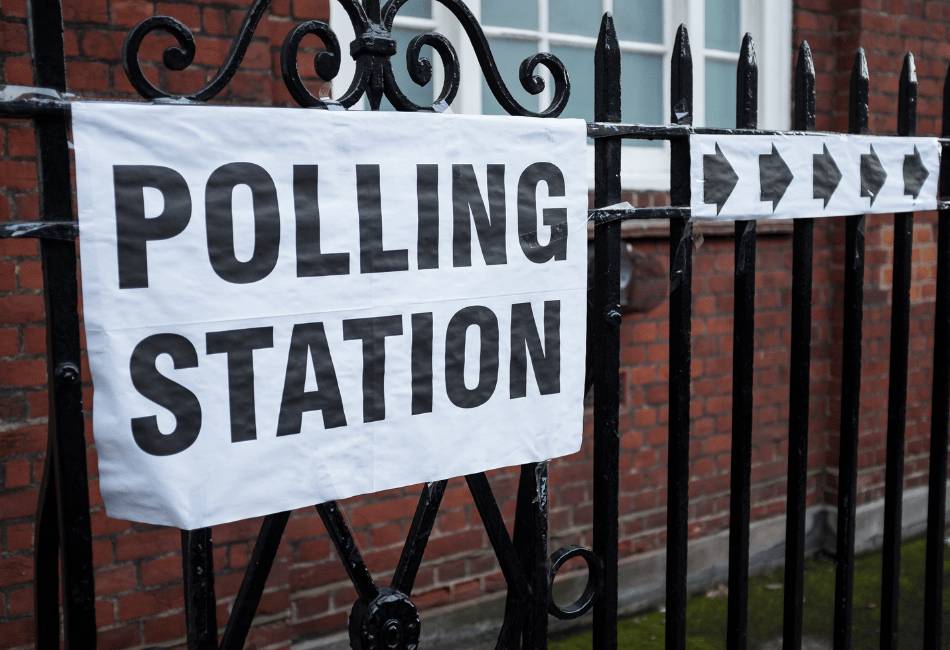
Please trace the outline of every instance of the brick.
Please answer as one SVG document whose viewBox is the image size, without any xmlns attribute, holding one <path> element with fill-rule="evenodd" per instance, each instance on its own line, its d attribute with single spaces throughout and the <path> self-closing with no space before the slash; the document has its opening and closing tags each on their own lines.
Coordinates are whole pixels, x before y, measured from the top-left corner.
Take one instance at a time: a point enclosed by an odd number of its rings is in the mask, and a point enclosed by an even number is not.
<svg viewBox="0 0 950 650">
<path fill-rule="evenodd" d="M 9 460 L 4 464 L 3 471 L 3 487 L 6 489 L 25 487 L 30 484 L 30 465 L 29 461 L 20 459 Z"/>
<path fill-rule="evenodd" d="M 3 7 L 5 16 L 9 18 L 26 18 L 28 14 L 27 11 L 26 0 L 6 0 Z"/>
<path fill-rule="evenodd" d="M 14 291 L 16 287 L 16 265 L 11 261 L 0 261 L 0 292 Z"/>
<path fill-rule="evenodd" d="M 0 587 L 7 587 L 13 585 L 28 583 L 32 580 L 33 564 L 31 555 L 19 555 L 0 558 Z"/>
<path fill-rule="evenodd" d="M 148 586 L 179 582 L 182 580 L 182 562 L 181 555 L 174 555 L 151 560 L 143 561 L 141 566 L 142 584 Z"/>
<path fill-rule="evenodd" d="M 67 22 L 87 22 L 108 23 L 109 19 L 108 4 L 107 0 L 71 0 L 68 2 L 63 3 L 63 19 Z"/>
<path fill-rule="evenodd" d="M 37 186 L 36 166 L 33 162 L 25 161 L 0 160 L 0 180 L 5 188 L 23 190 L 32 189 Z"/>
<path fill-rule="evenodd" d="M 218 8 L 206 7 L 201 10 L 201 17 L 202 27 L 205 32 L 211 35 L 225 36 L 231 33 L 228 27 L 228 14 L 226 10 Z"/>
<path fill-rule="evenodd" d="M 131 533 L 117 538 L 116 543 L 116 555 L 119 560 L 128 560 L 144 558 L 178 550 L 180 546 L 180 536 L 177 530 L 166 528 L 157 528 L 152 530 Z"/>
<path fill-rule="evenodd" d="M 110 22 L 113 26 L 124 27 L 133 27 L 145 19 L 153 14 L 153 5 L 151 2 L 139 0 L 112 0 L 110 8 Z"/>
<path fill-rule="evenodd" d="M 0 356 L 11 356 L 17 353 L 19 346 L 19 333 L 17 329 L 13 327 L 0 327 Z"/>
<path fill-rule="evenodd" d="M 125 36 L 124 32 L 120 31 L 97 31 L 84 32 L 82 38 L 82 53 L 86 56 L 101 61 L 121 61 L 122 46 Z"/>
<path fill-rule="evenodd" d="M 185 616 L 181 614 L 177 614 L 169 616 L 146 620 L 144 624 L 144 640 L 146 644 L 165 644 L 174 641 L 184 641 L 186 633 L 185 626 Z"/>
<path fill-rule="evenodd" d="M 40 261 L 30 260 L 26 260 L 19 264 L 17 270 L 17 282 L 19 290 L 34 290 L 43 288 L 42 267 Z"/>
<path fill-rule="evenodd" d="M 136 588 L 137 584 L 136 570 L 134 564 L 124 564 L 114 567 L 109 567 L 96 572 L 95 579 L 97 594 L 114 594 L 131 590 Z"/>
<path fill-rule="evenodd" d="M 131 624 L 104 630 L 99 630 L 97 634 L 97 640 L 100 647 L 107 648 L 124 648 L 141 646 L 141 639 L 140 626 L 137 624 Z"/>
<path fill-rule="evenodd" d="M 15 617 L 32 615 L 33 611 L 33 590 L 30 586 L 25 588 L 18 589 L 9 593 L 9 615 Z"/>
<path fill-rule="evenodd" d="M 31 60 L 27 57 L 19 57 L 9 56 L 4 59 L 3 66 L 4 81 L 6 84 L 25 85 L 33 85 L 33 76 Z M 0 174 L 1 179 L 3 174 Z"/>
<path fill-rule="evenodd" d="M 8 430 L 0 437 L 0 456 L 40 452 L 46 448 L 46 430 L 45 425 L 23 425 L 14 429 Z M 4 496 L 0 495 L 0 504 Z"/>
<path fill-rule="evenodd" d="M 8 647 L 25 646 L 34 644 L 34 625 L 32 617 L 27 617 L 16 619 L 8 619 L 5 617 L 0 619 L 0 636 Z"/>
<path fill-rule="evenodd" d="M 44 384 L 46 379 L 46 361 L 39 359 L 19 359 L 6 361 L 0 365 L 0 387 L 32 387 Z"/>
<path fill-rule="evenodd" d="M 105 63 L 89 62 L 73 62 L 70 66 L 70 77 L 73 81 L 71 85 L 73 90 L 82 91 L 90 91 L 103 92 L 109 90 L 110 84 L 109 66 Z"/>
<path fill-rule="evenodd" d="M 8 155 L 15 158 L 23 158 L 35 156 L 36 150 L 36 137 L 33 129 L 24 127 L 16 128 L 10 127 L 7 133 L 7 147 Z M 3 185 L 6 186 L 8 182 L 4 181 Z"/>
<path fill-rule="evenodd" d="M 138 619 L 163 613 L 181 611 L 183 607 L 181 585 L 145 591 L 137 591 L 118 598 L 118 619 L 124 621 Z"/>
<path fill-rule="evenodd" d="M 2 314 L 4 322 L 8 324 L 13 323 L 24 323 L 38 321 L 43 318 L 44 312 L 42 297 L 37 295 L 9 295 L 7 296 L 0 296 L 0 314 Z"/>
<path fill-rule="evenodd" d="M 200 8 L 194 4 L 177 3 L 173 4 L 165 3 L 156 3 L 155 12 L 158 15 L 168 15 L 183 23 L 191 29 L 197 29 L 201 27 Z"/>
<path fill-rule="evenodd" d="M 26 354 L 45 354 L 46 346 L 46 329 L 42 326 L 29 326 L 22 328 L 23 350 Z"/>
<path fill-rule="evenodd" d="M 0 24 L 0 52 L 23 53 L 28 51 L 27 35 L 26 30 L 23 25 L 10 22 L 2 21 Z"/>
<path fill-rule="evenodd" d="M 329 4 L 328 0 L 292 0 L 292 5 L 293 17 L 299 19 L 325 19 L 329 17 Z"/>
</svg>

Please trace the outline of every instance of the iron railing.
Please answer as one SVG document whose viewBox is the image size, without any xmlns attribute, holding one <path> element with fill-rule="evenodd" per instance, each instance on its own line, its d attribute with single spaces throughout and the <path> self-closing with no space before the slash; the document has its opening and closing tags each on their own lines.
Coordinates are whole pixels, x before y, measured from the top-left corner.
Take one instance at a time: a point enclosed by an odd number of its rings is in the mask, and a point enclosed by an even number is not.
<svg viewBox="0 0 950 650">
<path fill-rule="evenodd" d="M 514 532 L 510 537 L 485 474 L 465 477 L 509 589 L 497 647 L 547 647 L 548 614 L 571 620 L 593 610 L 594 647 L 613 648 L 617 645 L 619 501 L 620 289 L 621 222 L 634 219 L 670 220 L 670 342 L 668 490 L 665 647 L 685 649 L 686 627 L 691 356 L 692 246 L 688 136 L 693 133 L 779 134 L 757 128 L 757 71 L 752 37 L 744 37 L 738 62 L 736 129 L 693 128 L 692 57 L 686 28 L 678 29 L 672 57 L 670 126 L 622 124 L 620 52 L 611 16 L 604 16 L 595 52 L 595 119 L 587 129 L 595 144 L 595 205 L 616 206 L 621 200 L 621 148 L 623 139 L 668 140 L 671 148 L 670 207 L 592 209 L 595 254 L 589 320 L 588 377 L 594 388 L 593 549 L 570 546 L 548 555 L 546 462 L 521 467 Z M 30 0 L 31 45 L 37 89 L 1 89 L 0 117 L 33 119 L 37 134 L 42 222 L 1 224 L 0 236 L 40 239 L 45 291 L 50 409 L 48 450 L 36 518 L 34 547 L 36 646 L 50 649 L 60 645 L 60 610 L 65 646 L 88 649 L 96 644 L 91 538 L 81 395 L 75 240 L 67 139 L 69 110 L 59 0 Z M 432 63 L 419 56 L 426 45 L 440 55 L 444 83 L 433 105 L 417 106 L 400 90 L 391 67 L 397 45 L 390 34 L 395 17 L 407 0 L 339 0 L 358 34 L 350 49 L 357 69 L 349 89 L 335 100 L 311 94 L 297 69 L 297 53 L 304 35 L 318 35 L 326 49 L 315 59 L 316 74 L 326 82 L 338 74 L 342 54 L 330 25 L 311 19 L 289 32 L 281 53 L 282 74 L 293 98 L 303 107 L 344 110 L 365 97 L 374 110 L 385 96 L 398 110 L 442 111 L 452 103 L 460 84 L 458 59 L 450 42 L 438 33 L 413 38 L 406 52 L 411 80 L 424 86 L 432 80 Z M 756 222 L 735 222 L 735 281 L 727 646 L 747 647 L 751 452 L 752 435 Z M 794 220 L 787 513 L 785 554 L 784 647 L 801 648 L 810 365 L 813 221 L 807 218 Z M 358 594 L 349 622 L 353 647 L 416 647 L 421 623 L 410 594 L 447 483 L 441 481 L 425 485 L 390 586 L 378 586 L 366 567 L 340 508 L 333 502 L 315 506 Z M 835 648 L 850 648 L 854 553 L 865 216 L 847 217 L 835 605 Z M 881 647 L 896 648 L 909 322 L 909 296 L 913 214 L 895 215 L 894 261 L 881 622 Z M 941 646 L 948 415 L 950 380 L 950 204 L 940 202 L 925 596 L 925 648 Z M 219 642 L 216 615 L 211 529 L 182 531 L 183 579 L 189 648 L 240 648 L 246 639 L 290 513 L 265 516 L 247 571 Z M 188 28 L 171 17 L 149 17 L 129 33 L 124 50 L 124 67 L 133 86 L 145 99 L 200 103 L 219 95 L 236 71 L 269 0 L 254 0 L 221 68 L 203 88 L 187 96 L 174 96 L 147 80 L 137 59 L 142 41 L 155 30 L 172 35 L 179 45 L 165 50 L 165 66 L 182 70 L 195 58 L 195 38 Z M 537 96 L 545 86 L 534 70 L 546 66 L 555 85 L 550 106 L 536 113 L 516 101 L 505 85 L 479 23 L 461 0 L 437 0 L 461 22 L 493 96 L 509 114 L 557 117 L 567 104 L 571 87 L 564 64 L 549 54 L 535 54 L 520 66 L 520 83 Z M 815 129 L 815 74 L 809 45 L 801 44 L 794 80 L 794 134 L 806 135 Z M 578 601 L 563 608 L 552 601 L 551 588 L 558 569 L 575 556 L 587 562 L 588 584 Z M 863 51 L 857 52 L 851 78 L 850 133 L 867 132 L 869 76 Z M 899 89 L 899 135 L 913 135 L 916 123 L 917 82 L 912 55 L 906 56 Z M 950 196 L 950 174 L 941 163 L 941 194 Z M 950 94 L 944 101 L 944 132 L 950 136 Z"/>
</svg>

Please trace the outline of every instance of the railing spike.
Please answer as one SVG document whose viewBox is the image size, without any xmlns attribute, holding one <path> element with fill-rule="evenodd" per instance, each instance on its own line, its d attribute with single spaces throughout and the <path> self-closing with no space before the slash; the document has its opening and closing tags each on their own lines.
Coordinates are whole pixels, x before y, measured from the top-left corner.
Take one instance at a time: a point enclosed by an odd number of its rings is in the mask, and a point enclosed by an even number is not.
<svg viewBox="0 0 950 650">
<path fill-rule="evenodd" d="M 783 605 L 783 647 L 789 650 L 800 650 L 802 642 L 806 513 L 808 486 L 808 443 L 810 388 L 812 308 L 813 219 L 795 219 L 793 229 L 791 337 L 789 378 L 788 447 L 785 554 Z M 799 46 L 794 87 L 794 129 L 806 131 L 815 129 L 816 105 L 815 69 L 811 49 L 806 40 Z"/>
<path fill-rule="evenodd" d="M 801 41 L 798 52 L 794 89 L 794 120 L 793 128 L 804 130 L 814 129 L 816 120 L 816 75 L 811 48 L 807 41 Z"/>
<path fill-rule="evenodd" d="M 857 466 L 858 456 L 862 351 L 863 286 L 865 259 L 865 214 L 846 217 L 845 236 L 842 355 L 837 500 L 835 605 L 834 618 L 834 648 L 851 649 L 853 640 L 852 631 Z M 869 112 L 869 74 L 864 48 L 859 48 L 855 56 L 851 76 L 849 106 L 849 133 L 861 134 L 868 132 Z"/>
<path fill-rule="evenodd" d="M 866 55 L 864 48 L 858 48 L 855 55 L 850 80 L 849 123 L 849 133 L 866 133 L 868 128 L 869 112 L 869 73 Z"/>
<path fill-rule="evenodd" d="M 692 102 L 693 98 L 693 73 L 692 58 L 688 32 L 686 26 L 681 23 L 676 34 L 671 63 L 671 121 L 676 124 L 693 124 Z"/>
<path fill-rule="evenodd" d="M 590 341 L 596 342 L 591 360 L 594 382 L 594 510 L 593 549 L 603 565 L 603 580 L 600 594 L 596 597 L 593 614 L 593 646 L 600 649 L 609 650 L 617 647 L 617 579 L 619 524 L 619 403 L 621 389 L 619 375 L 620 349 L 620 273 L 621 235 L 619 222 L 597 224 L 594 235 L 593 305 L 588 316 Z M 621 118 L 621 56 L 612 16 L 608 13 L 603 16 L 595 56 L 595 119 L 606 122 L 619 122 Z M 595 204 L 601 207 L 617 204 L 621 199 L 621 142 L 618 137 L 595 142 Z"/>
<path fill-rule="evenodd" d="M 906 135 L 916 132 L 918 92 L 918 81 L 914 55 L 909 51 L 904 58 L 899 82 L 898 109 L 898 135 Z"/>
<path fill-rule="evenodd" d="M 758 86 L 758 71 L 754 40 L 750 33 L 746 33 L 742 41 L 737 68 L 737 85 L 736 89 L 738 128 L 756 128 L 757 124 Z"/>
<path fill-rule="evenodd" d="M 950 323 L 950 211 L 943 207 L 938 217 L 936 298 L 935 307 L 932 393 L 928 480 L 928 499 L 923 648 L 930 650 L 942 647 L 944 568 L 944 542 L 946 518 L 946 496 L 948 420 L 950 416 Z M 950 65 L 948 67 L 944 88 L 943 121 L 942 134 L 950 137 Z M 940 194 L 944 197 L 950 190 L 950 170 L 947 163 L 950 147 L 944 144 L 941 161 Z"/>
</svg>

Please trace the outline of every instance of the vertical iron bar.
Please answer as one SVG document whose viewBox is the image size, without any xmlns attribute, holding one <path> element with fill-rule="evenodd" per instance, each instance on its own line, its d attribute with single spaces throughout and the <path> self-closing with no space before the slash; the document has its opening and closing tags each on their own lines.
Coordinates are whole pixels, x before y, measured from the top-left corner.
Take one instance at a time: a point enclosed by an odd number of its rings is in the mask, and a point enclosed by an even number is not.
<svg viewBox="0 0 950 650">
<path fill-rule="evenodd" d="M 911 261 L 913 237 L 913 213 L 895 214 L 894 221 L 891 331 L 889 370 L 887 438 L 882 571 L 880 649 L 896 650 L 898 646 L 898 609 L 902 527 L 902 503 L 904 472 L 904 454 L 910 305 Z M 916 132 L 916 114 L 918 85 L 914 57 L 909 52 L 904 59 L 899 86 L 898 136 L 913 136 Z"/>
<path fill-rule="evenodd" d="M 252 624 L 262 595 L 290 515 L 289 511 L 269 515 L 264 518 L 252 555 L 226 624 L 220 647 L 224 650 L 238 650 L 244 647 L 247 635 Z"/>
<path fill-rule="evenodd" d="M 48 452 L 44 460 L 42 481 L 39 493 L 34 536 L 34 626 L 36 647 L 41 650 L 51 650 L 60 648 L 59 593 L 59 530 L 57 518 L 57 505 L 55 472 L 52 454 Z"/>
<path fill-rule="evenodd" d="M 948 424 L 950 420 L 950 210 L 944 209 L 939 212 L 935 314 L 932 403 L 929 466 L 924 625 L 924 649 L 936 650 L 942 646 L 943 600 L 944 544 L 946 520 L 946 499 Z M 940 196 L 950 196 L 950 146 L 943 144 L 940 169 Z M 948 68 L 944 89 L 942 134 L 946 137 L 950 136 L 950 68 Z"/>
<path fill-rule="evenodd" d="M 217 645 L 216 601 L 214 581 L 212 531 L 210 527 L 187 531 L 182 529 L 181 536 L 187 639 L 189 650 L 213 650 Z"/>
<path fill-rule="evenodd" d="M 756 223 L 753 219 L 735 222 L 734 317 L 733 347 L 732 432 L 728 596 L 727 647 L 736 650 L 747 648 L 750 488 L 752 433 L 756 239 Z M 757 66 L 752 36 L 746 33 L 742 41 L 737 70 L 737 93 L 736 128 L 756 129 L 757 125 Z"/>
<path fill-rule="evenodd" d="M 343 515 L 335 501 L 330 501 L 316 506 L 317 511 L 323 523 L 345 569 L 360 599 L 367 603 L 371 601 L 378 595 L 379 591 L 364 561 Z"/>
<path fill-rule="evenodd" d="M 854 558 L 855 511 L 861 370 L 862 321 L 865 238 L 865 214 L 846 217 L 843 348 L 841 383 L 841 409 L 837 512 L 834 646 L 836 650 L 849 650 L 852 646 L 852 605 Z M 863 133 L 867 132 L 869 109 L 869 76 L 864 49 L 859 49 L 855 56 L 850 85 L 849 133 Z"/>
<path fill-rule="evenodd" d="M 518 501 L 518 514 L 516 519 L 513 541 L 531 587 L 531 601 L 522 634 L 522 648 L 547 648 L 547 623 L 549 599 L 548 584 L 549 564 L 547 530 L 547 462 L 525 464 L 521 467 Z"/>
<path fill-rule="evenodd" d="M 509 589 L 515 592 L 523 607 L 530 596 L 530 588 L 525 574 L 487 478 L 484 473 L 466 475 L 466 481 L 501 569 Z"/>
<path fill-rule="evenodd" d="M 504 647 L 542 648 L 547 646 L 547 621 L 549 600 L 548 579 L 550 560 L 548 556 L 547 521 L 547 463 L 529 463 L 521 466 L 518 491 L 516 516 L 512 540 L 520 561 L 530 582 L 531 598 L 530 609 L 526 608 L 517 592 L 509 590 L 506 599 L 503 627 L 499 636 L 499 644 Z M 517 639 L 521 636 L 521 646 Z"/>
<path fill-rule="evenodd" d="M 594 302 L 592 324 L 596 332 L 597 349 L 594 360 L 594 510 L 593 550 L 604 566 L 603 586 L 594 604 L 593 647 L 599 650 L 616 648 L 618 543 L 619 533 L 618 475 L 619 461 L 619 331 L 621 322 L 620 301 L 620 281 L 621 223 L 617 222 L 596 224 L 594 236 Z M 608 13 L 603 16 L 595 53 L 595 119 L 604 122 L 619 122 L 621 118 L 621 57 L 612 15 Z M 595 141 L 595 204 L 599 206 L 613 205 L 621 200 L 620 170 L 622 141 L 617 137 Z"/>
<path fill-rule="evenodd" d="M 786 528 L 784 588 L 783 642 L 785 650 L 800 650 L 802 642 L 803 581 L 805 549 L 805 519 L 807 488 L 812 299 L 812 275 L 813 219 L 794 219 L 792 266 L 792 308 L 789 403 L 788 482 L 786 513 Z M 794 130 L 814 130 L 816 109 L 815 72 L 810 46 L 804 41 L 799 48 L 794 89 Z"/>
<path fill-rule="evenodd" d="M 49 438 L 47 453 L 53 457 L 45 466 L 55 475 L 44 481 L 43 499 L 37 531 L 37 561 L 49 562 L 53 539 L 58 541 L 62 574 L 64 647 L 87 648 L 96 646 L 96 632 L 90 520 L 81 386 L 77 280 L 75 242 L 44 239 L 41 243 L 46 319 L 49 407 Z M 46 220 L 69 220 L 73 217 L 66 117 L 62 115 L 35 118 L 40 205 L 41 217 Z M 66 91 L 62 13 L 59 0 L 30 0 L 28 25 L 36 85 Z M 57 586 L 54 567 L 38 568 L 37 595 L 37 625 L 44 627 L 60 625 L 50 606 L 60 598 L 48 590 Z M 47 508 L 56 510 L 55 528 Z M 46 631 L 37 639 L 52 640 Z"/>
<path fill-rule="evenodd" d="M 530 554 L 530 528 L 532 524 L 527 521 L 532 509 L 531 500 L 534 489 L 533 472 L 529 473 L 528 469 L 532 464 L 521 465 L 518 490 L 516 513 L 512 541 L 518 553 L 520 559 L 527 571 L 532 565 Z M 499 643 L 507 647 L 519 647 L 519 636 L 523 638 L 529 636 L 528 629 L 530 622 L 526 620 L 523 604 L 512 590 L 507 591 L 502 631 L 499 636 Z M 524 647 L 532 647 L 525 642 Z"/>
<path fill-rule="evenodd" d="M 667 542 L 666 565 L 666 613 L 665 642 L 667 650 L 684 650 L 686 638 L 689 452 L 690 410 L 692 242 L 692 223 L 686 218 L 670 218 L 670 224 L 669 421 Z M 677 31 L 672 57 L 671 76 L 671 119 L 674 124 L 691 125 L 693 112 L 692 61 L 687 29 L 682 24 Z M 671 205 L 690 206 L 690 160 L 688 139 L 671 141 Z"/>
<path fill-rule="evenodd" d="M 447 484 L 446 480 L 429 482 L 424 486 L 410 528 L 407 538 L 391 582 L 391 587 L 409 596 L 412 591 L 414 582 L 430 535 L 434 526 L 436 517 Z"/>
</svg>

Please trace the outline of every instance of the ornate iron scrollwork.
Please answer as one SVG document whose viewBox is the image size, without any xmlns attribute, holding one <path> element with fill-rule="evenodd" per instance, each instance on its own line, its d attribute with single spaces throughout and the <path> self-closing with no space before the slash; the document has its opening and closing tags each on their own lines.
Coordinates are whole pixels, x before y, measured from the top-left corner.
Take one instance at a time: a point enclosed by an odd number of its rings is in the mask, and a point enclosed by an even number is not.
<svg viewBox="0 0 950 650">
<path fill-rule="evenodd" d="M 391 648 L 414 650 L 418 647 L 420 635 L 420 619 L 416 608 L 405 594 L 390 588 L 381 588 L 378 595 L 370 601 L 357 600 L 353 607 L 349 621 L 351 646 L 356 650 L 381 650 Z"/>
<path fill-rule="evenodd" d="M 281 50 L 282 77 L 292 97 L 300 106 L 322 108 L 351 107 L 365 95 L 372 109 L 378 110 L 384 96 L 400 111 L 445 111 L 454 100 L 460 87 L 460 63 L 455 49 L 446 37 L 437 33 L 426 33 L 413 38 L 406 49 L 406 63 L 411 81 L 423 87 L 433 81 L 433 63 L 422 55 L 423 47 L 431 47 L 441 59 L 443 80 L 440 92 L 431 106 L 419 105 L 410 100 L 397 83 L 391 60 L 398 47 L 392 36 L 393 23 L 400 9 L 409 0 L 390 0 L 381 10 L 377 1 L 362 4 L 356 0 L 335 0 L 345 11 L 357 36 L 350 46 L 350 54 L 357 64 L 354 76 L 347 90 L 336 99 L 314 95 L 305 85 L 297 65 L 299 49 L 304 38 L 311 34 L 322 41 L 324 50 L 315 55 L 314 70 L 321 81 L 329 83 L 339 74 L 342 53 L 339 40 L 328 23 L 317 20 L 304 21 L 288 33 Z M 207 101 L 219 94 L 227 85 L 239 67 L 249 44 L 270 0 L 254 0 L 224 61 L 214 76 L 205 86 L 191 94 L 174 94 L 152 83 L 144 73 L 139 58 L 144 39 L 153 32 L 163 32 L 175 38 L 178 45 L 163 52 L 163 66 L 174 71 L 184 70 L 193 62 L 196 50 L 195 34 L 181 22 L 169 16 L 155 16 L 145 19 L 130 32 L 123 46 L 123 60 L 127 76 L 135 89 L 143 98 Z M 547 117 L 557 117 L 564 109 L 570 97 L 570 79 L 564 64 L 550 53 L 538 53 L 524 60 L 519 67 L 519 82 L 528 93 L 538 96 L 545 88 L 545 82 L 537 72 L 539 66 L 547 69 L 553 81 L 552 101 L 543 111 L 532 111 L 516 100 L 505 83 L 480 25 L 463 0 L 437 0 L 455 16 L 469 39 L 490 91 L 504 110 L 513 115 Z"/>
<path fill-rule="evenodd" d="M 553 587 L 556 576 L 561 567 L 573 558 L 582 558 L 586 564 L 587 574 L 587 581 L 583 592 L 574 602 L 565 607 L 558 605 L 552 597 L 549 603 L 549 613 L 559 619 L 566 620 L 578 618 L 588 612 L 593 605 L 596 595 L 602 588 L 603 577 L 602 564 L 598 557 L 589 549 L 577 546 L 566 546 L 553 553 L 550 559 L 551 563 L 549 571 L 549 593 L 553 593 Z"/>
<path fill-rule="evenodd" d="M 228 84 L 238 68 L 262 16 L 270 4 L 270 0 L 254 0 L 243 21 L 240 30 L 219 70 L 207 84 L 194 93 L 187 95 L 175 95 L 153 85 L 144 74 L 139 61 L 139 51 L 146 36 L 153 32 L 163 32 L 175 38 L 179 47 L 168 47 L 163 54 L 163 63 L 167 69 L 178 71 L 183 70 L 193 62 L 196 51 L 196 45 L 194 35 L 189 28 L 176 19 L 168 16 L 152 16 L 139 23 L 127 36 L 123 45 L 123 65 L 130 83 L 143 98 L 150 99 L 168 98 L 199 101 L 208 101 L 220 93 Z"/>
</svg>

